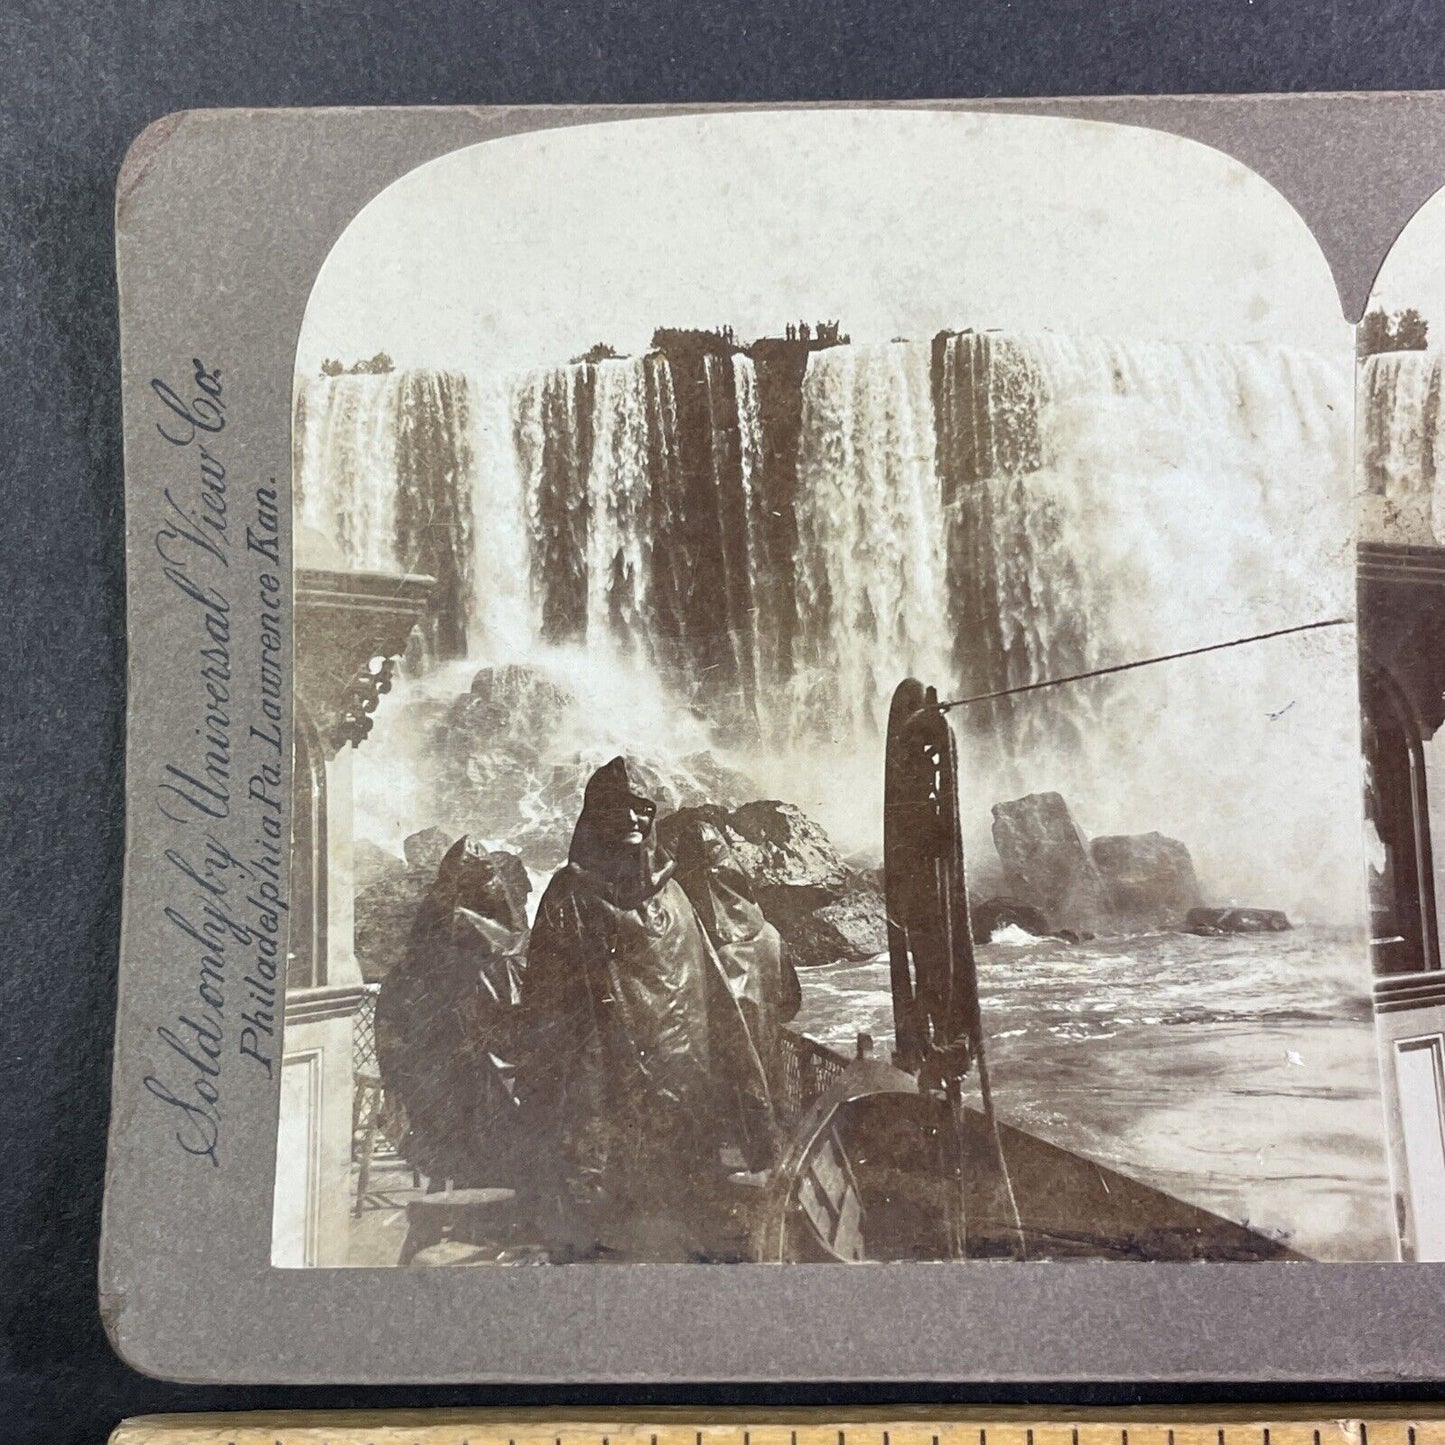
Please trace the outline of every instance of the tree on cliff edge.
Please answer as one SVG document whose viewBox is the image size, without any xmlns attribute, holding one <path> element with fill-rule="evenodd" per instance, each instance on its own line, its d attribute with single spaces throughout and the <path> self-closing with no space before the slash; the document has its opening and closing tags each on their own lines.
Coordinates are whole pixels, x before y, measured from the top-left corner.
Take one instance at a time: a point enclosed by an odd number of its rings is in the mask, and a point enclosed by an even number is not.
<svg viewBox="0 0 1445 1445">
<path fill-rule="evenodd" d="M 394 371 L 394 361 L 385 351 L 380 351 L 371 358 L 357 361 L 347 368 L 339 359 L 329 358 L 322 361 L 320 369 L 322 374 L 329 377 L 334 377 L 346 374 L 386 374 Z"/>
<path fill-rule="evenodd" d="M 1428 343 L 1428 323 L 1416 308 L 1407 308 L 1398 312 L 1388 313 L 1381 309 L 1368 312 L 1362 319 L 1357 332 L 1357 352 L 1360 359 L 1383 352 L 1425 350 Z"/>
<path fill-rule="evenodd" d="M 606 342 L 597 342 L 586 351 L 571 358 L 569 364 L 596 363 L 605 360 L 620 359 L 622 354 Z"/>
</svg>

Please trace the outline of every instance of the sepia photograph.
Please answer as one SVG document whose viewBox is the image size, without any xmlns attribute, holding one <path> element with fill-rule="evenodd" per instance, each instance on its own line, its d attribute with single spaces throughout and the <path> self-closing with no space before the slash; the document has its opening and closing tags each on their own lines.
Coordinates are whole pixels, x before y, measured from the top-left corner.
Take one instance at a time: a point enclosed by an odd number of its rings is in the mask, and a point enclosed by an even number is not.
<svg viewBox="0 0 1445 1445">
<path fill-rule="evenodd" d="M 295 643 L 291 925 L 271 1262 L 279 1268 L 1064 1260 L 1363 1261 L 1445 1257 L 1425 1180 L 1428 1125 L 1392 1092 L 1400 1053 L 1375 1028 L 1441 966 L 1425 778 L 1445 680 L 1406 659 L 1445 618 L 1434 484 L 1445 302 L 1398 283 L 1355 335 L 1317 242 L 1287 200 L 1239 161 L 1175 135 L 1093 121 L 880 110 L 715 113 L 559 127 L 459 149 L 404 175 L 353 217 L 318 272 L 297 345 L 292 446 Z"/>
<path fill-rule="evenodd" d="M 1445 268 L 1440 261 L 1445 233 L 1445 198 L 1438 192 L 1411 219 L 1384 261 L 1358 330 L 1356 451 L 1359 516 L 1361 683 L 1374 989 L 1382 1053 L 1403 1257 L 1423 1261 L 1445 1260 L 1445 991 L 1440 928 L 1445 898 L 1445 687 L 1445 512 L 1440 485 L 1442 363 L 1445 359 Z"/>
</svg>

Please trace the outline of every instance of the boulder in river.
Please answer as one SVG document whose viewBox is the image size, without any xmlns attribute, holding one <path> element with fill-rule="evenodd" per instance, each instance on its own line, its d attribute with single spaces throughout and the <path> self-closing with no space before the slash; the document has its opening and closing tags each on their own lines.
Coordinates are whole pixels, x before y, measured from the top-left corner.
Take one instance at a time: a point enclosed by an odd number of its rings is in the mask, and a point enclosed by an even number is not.
<svg viewBox="0 0 1445 1445">
<path fill-rule="evenodd" d="M 974 940 L 977 944 L 988 944 L 999 929 L 1013 926 L 1037 937 L 1051 937 L 1052 929 L 1050 922 L 1039 909 L 1025 902 L 1007 897 L 994 897 L 970 906 L 970 918 Z"/>
<path fill-rule="evenodd" d="M 1286 914 L 1282 910 L 1229 906 L 1225 907 L 1196 907 L 1189 910 L 1184 921 L 1184 931 L 1205 935 L 1246 934 L 1289 931 L 1292 926 Z"/>
<path fill-rule="evenodd" d="M 658 842 L 672 853 L 684 850 L 683 835 L 706 824 L 724 835 L 764 915 L 784 939 L 796 967 L 808 967 L 843 961 L 858 962 L 875 956 L 887 948 L 885 905 L 875 874 L 851 871 L 824 831 L 795 805 L 772 800 L 754 801 L 732 811 L 710 804 L 683 809 L 658 821 Z"/>
<path fill-rule="evenodd" d="M 1102 836 L 1094 838 L 1089 845 L 1089 854 L 1104 883 L 1115 927 L 1131 933 L 1176 927 L 1177 919 L 1204 902 L 1187 845 L 1157 832 L 1143 834 Z"/>
<path fill-rule="evenodd" d="M 788 944 L 790 957 L 795 967 L 806 968 L 841 962 L 863 962 L 885 952 L 888 946 L 886 909 L 882 896 L 873 890 L 861 888 L 809 912 L 800 912 L 783 926 L 771 919 Z"/>
<path fill-rule="evenodd" d="M 823 830 L 795 805 L 775 800 L 751 802 L 729 813 L 728 824 L 741 864 L 759 891 L 760 902 L 764 893 L 784 891 L 819 906 L 841 896 L 850 880 L 847 865 Z"/>
<path fill-rule="evenodd" d="M 407 868 L 412 871 L 434 876 L 454 838 L 444 829 L 434 826 L 413 833 L 404 840 L 403 847 Z"/>
<path fill-rule="evenodd" d="M 1044 915 L 1053 930 L 1067 929 L 1080 934 L 1110 931 L 1109 891 L 1089 851 L 1088 844 L 1060 793 L 1045 791 L 993 805 L 992 837 L 1004 871 L 1009 897 L 1030 903 Z"/>
</svg>

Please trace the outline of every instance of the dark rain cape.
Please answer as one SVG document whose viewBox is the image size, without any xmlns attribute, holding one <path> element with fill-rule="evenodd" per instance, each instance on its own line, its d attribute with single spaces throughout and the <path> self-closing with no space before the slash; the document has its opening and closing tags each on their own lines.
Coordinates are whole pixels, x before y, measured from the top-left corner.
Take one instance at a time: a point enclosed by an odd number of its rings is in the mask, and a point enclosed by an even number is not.
<svg viewBox="0 0 1445 1445">
<path fill-rule="evenodd" d="M 721 1150 L 735 1145 L 751 1169 L 771 1164 L 775 1148 L 766 1076 L 737 1000 L 671 862 L 657 851 L 651 830 L 641 848 L 616 844 L 605 821 L 621 800 L 635 799 L 651 814 L 643 783 L 620 757 L 597 771 L 588 783 L 566 866 L 557 872 L 544 894 L 532 933 L 522 999 L 530 1034 L 529 1058 L 520 1081 L 529 1123 L 548 1157 L 538 1160 L 539 1189 L 575 1195 L 579 1175 L 599 1182 L 607 1209 L 685 1214 L 691 1195 L 722 1175 Z"/>
<path fill-rule="evenodd" d="M 404 1108 L 408 1128 L 401 1148 L 409 1163 L 437 1183 L 449 1180 L 460 1188 L 513 1184 L 520 1123 L 511 1078 L 513 1020 L 520 1001 L 522 958 L 526 944 L 526 875 L 518 860 L 489 852 L 465 836 L 449 849 L 412 928 L 405 957 L 383 980 L 376 1015 L 378 1060 L 388 1099 Z"/>
<path fill-rule="evenodd" d="M 663 823 L 663 836 L 677 866 L 676 876 L 692 902 L 745 1019 L 774 1093 L 779 1087 L 781 1029 L 802 1006 L 799 979 L 776 929 L 768 923 L 755 899 L 751 885 L 723 832 L 706 818 L 689 820 L 682 826 L 666 826 L 682 822 L 683 815 Z"/>
</svg>

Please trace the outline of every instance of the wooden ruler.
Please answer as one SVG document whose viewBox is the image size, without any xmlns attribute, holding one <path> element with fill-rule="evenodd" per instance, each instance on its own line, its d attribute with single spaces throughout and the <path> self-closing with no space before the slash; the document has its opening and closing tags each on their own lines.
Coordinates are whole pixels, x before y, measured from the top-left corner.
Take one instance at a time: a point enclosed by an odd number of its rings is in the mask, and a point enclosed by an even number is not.
<svg viewBox="0 0 1445 1445">
<path fill-rule="evenodd" d="M 1329 1416 L 1319 1407 L 1089 1410 L 1041 1417 L 1027 1410 L 859 1411 L 848 1415 L 820 1410 L 708 1412 L 664 1411 L 630 1421 L 597 1414 L 564 1416 L 554 1412 L 402 1411 L 161 1416 L 126 1421 L 111 1437 L 111 1445 L 1445 1445 L 1445 1406 L 1432 1408 L 1367 1407 L 1357 1415 Z"/>
</svg>

